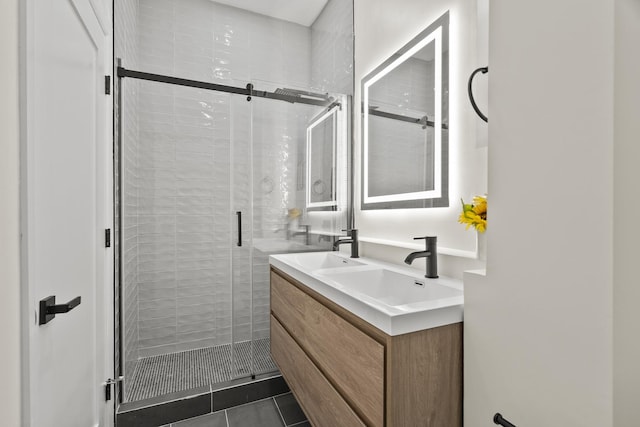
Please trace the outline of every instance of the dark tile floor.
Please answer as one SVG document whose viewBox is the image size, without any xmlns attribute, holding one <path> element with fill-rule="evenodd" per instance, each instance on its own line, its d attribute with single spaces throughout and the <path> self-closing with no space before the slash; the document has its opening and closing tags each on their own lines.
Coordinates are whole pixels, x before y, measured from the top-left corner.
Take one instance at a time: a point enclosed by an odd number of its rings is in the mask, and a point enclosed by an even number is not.
<svg viewBox="0 0 640 427">
<path fill-rule="evenodd" d="M 163 427 L 293 427 L 311 427 L 305 416 L 291 392 L 281 395 L 243 405 L 237 406 L 202 416 L 185 420 L 165 426 Z"/>
</svg>

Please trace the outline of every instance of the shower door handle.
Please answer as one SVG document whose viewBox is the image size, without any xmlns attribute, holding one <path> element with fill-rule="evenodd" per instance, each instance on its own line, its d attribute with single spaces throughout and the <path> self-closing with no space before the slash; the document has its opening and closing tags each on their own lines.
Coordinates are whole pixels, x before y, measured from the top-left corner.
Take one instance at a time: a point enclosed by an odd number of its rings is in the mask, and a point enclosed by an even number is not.
<svg viewBox="0 0 640 427">
<path fill-rule="evenodd" d="M 237 218 L 237 223 L 238 235 L 237 246 L 240 247 L 242 246 L 242 214 L 241 210 L 236 212 Z"/>
</svg>

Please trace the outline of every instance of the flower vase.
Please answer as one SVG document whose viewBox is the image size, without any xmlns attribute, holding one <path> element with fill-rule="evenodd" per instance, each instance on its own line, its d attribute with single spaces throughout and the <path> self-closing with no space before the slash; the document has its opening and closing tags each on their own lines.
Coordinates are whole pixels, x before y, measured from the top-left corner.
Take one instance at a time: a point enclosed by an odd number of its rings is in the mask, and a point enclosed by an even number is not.
<svg viewBox="0 0 640 427">
<path fill-rule="evenodd" d="M 486 261 L 487 251 L 487 233 L 486 231 L 482 233 L 478 232 L 476 234 L 477 238 L 476 249 L 476 256 L 478 260 L 482 261 Z"/>
</svg>

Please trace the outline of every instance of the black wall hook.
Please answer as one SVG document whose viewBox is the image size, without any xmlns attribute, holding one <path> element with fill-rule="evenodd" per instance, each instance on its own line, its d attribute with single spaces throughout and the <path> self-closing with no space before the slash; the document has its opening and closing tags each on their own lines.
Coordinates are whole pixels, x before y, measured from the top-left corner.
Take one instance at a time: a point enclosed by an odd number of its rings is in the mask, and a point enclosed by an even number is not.
<svg viewBox="0 0 640 427">
<path fill-rule="evenodd" d="M 473 71 L 468 81 L 468 92 L 469 98 L 473 108 L 480 118 L 486 122 L 488 122 L 487 116 L 482 113 L 478 107 L 475 101 L 472 90 L 472 83 L 474 78 L 477 73 L 482 72 L 482 74 L 486 74 L 488 71 L 488 67 L 480 67 Z"/>
</svg>

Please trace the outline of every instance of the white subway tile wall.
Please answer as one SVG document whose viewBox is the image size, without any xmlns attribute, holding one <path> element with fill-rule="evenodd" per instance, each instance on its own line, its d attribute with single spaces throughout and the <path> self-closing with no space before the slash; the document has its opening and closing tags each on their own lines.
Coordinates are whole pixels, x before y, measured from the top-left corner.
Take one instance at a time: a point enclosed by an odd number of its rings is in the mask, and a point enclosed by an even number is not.
<svg viewBox="0 0 640 427">
<path fill-rule="evenodd" d="M 315 90 L 353 95 L 353 61 L 354 57 L 353 42 L 353 0 L 330 0 L 311 27 L 311 85 Z"/>
</svg>

